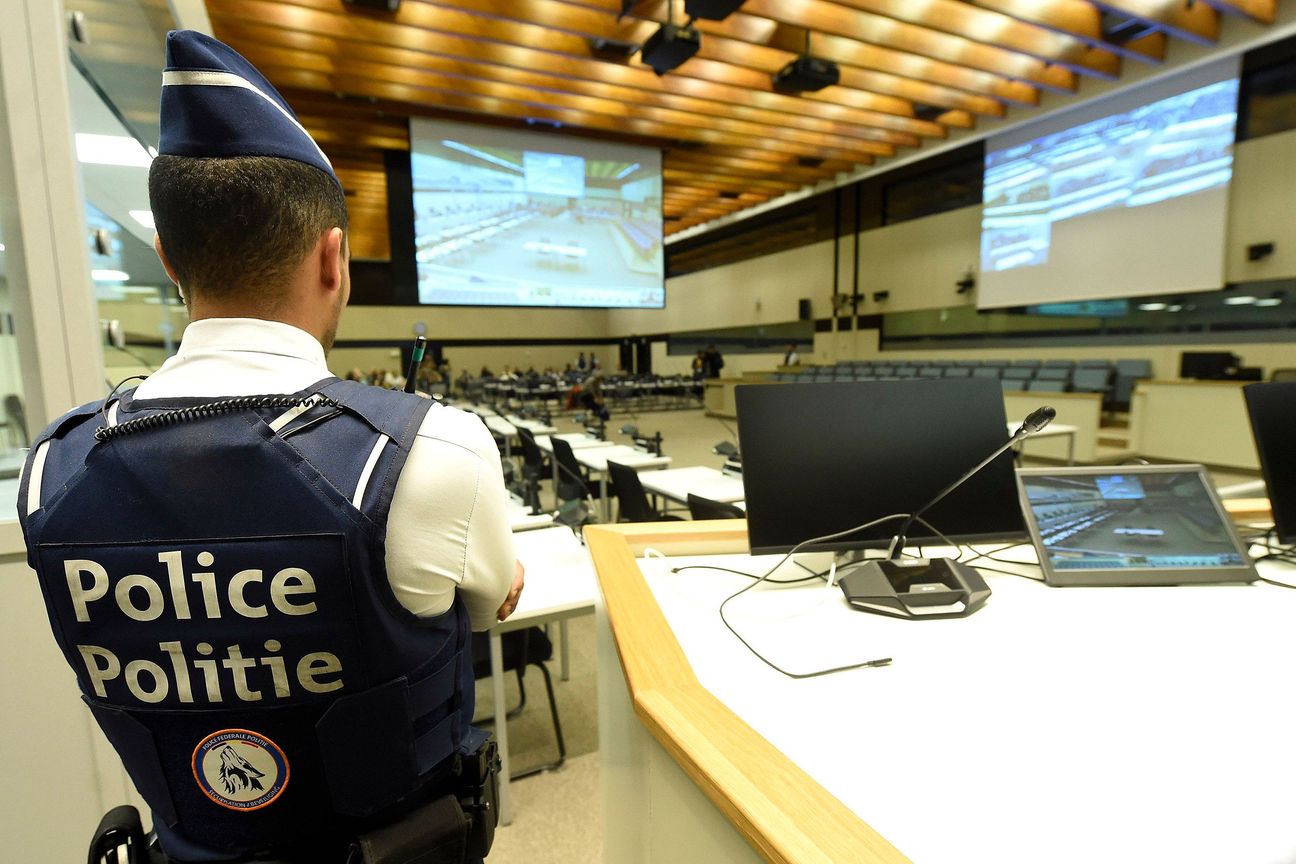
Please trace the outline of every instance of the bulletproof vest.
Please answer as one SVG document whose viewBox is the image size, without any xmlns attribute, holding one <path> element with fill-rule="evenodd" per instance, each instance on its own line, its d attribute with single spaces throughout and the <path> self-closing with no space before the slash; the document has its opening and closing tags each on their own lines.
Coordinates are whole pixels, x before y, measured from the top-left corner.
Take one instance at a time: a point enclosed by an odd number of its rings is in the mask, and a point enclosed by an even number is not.
<svg viewBox="0 0 1296 864">
<path fill-rule="evenodd" d="M 445 781 L 448 767 L 474 736 L 470 622 L 460 599 L 438 618 L 419 618 L 398 605 L 384 569 L 386 521 L 395 486 L 431 400 L 330 378 L 292 396 L 136 401 L 127 393 L 107 415 L 100 403 L 74 410 L 50 426 L 34 444 L 20 494 L 24 524 L 30 564 L 38 574 L 56 639 L 76 674 L 84 699 L 150 807 L 163 844 L 237 855 L 293 848 L 309 838 L 368 823 Z"/>
</svg>

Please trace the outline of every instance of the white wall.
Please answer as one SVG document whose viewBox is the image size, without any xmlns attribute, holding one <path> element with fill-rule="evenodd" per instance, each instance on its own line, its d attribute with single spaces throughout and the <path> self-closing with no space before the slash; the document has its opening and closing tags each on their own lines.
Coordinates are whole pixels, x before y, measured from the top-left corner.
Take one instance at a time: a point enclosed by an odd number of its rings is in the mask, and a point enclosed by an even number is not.
<svg viewBox="0 0 1296 864">
<path fill-rule="evenodd" d="M 1296 196 L 1296 129 L 1240 143 L 1236 149 L 1234 172 L 1229 199 L 1228 239 L 1226 249 L 1226 279 L 1237 282 L 1296 277 L 1296 221 L 1293 217 L 1293 200 Z M 1246 261 L 1246 247 L 1253 243 L 1273 242 L 1276 248 L 1271 256 L 1256 262 Z"/>
<path fill-rule="evenodd" d="M 816 316 L 824 317 L 831 308 L 832 282 L 832 240 L 781 252 L 666 280 L 666 307 L 661 310 L 608 310 L 609 335 L 625 336 L 691 331 L 749 325 L 780 323 L 798 320 L 798 300 L 810 298 Z"/>
<path fill-rule="evenodd" d="M 970 267 L 975 271 L 979 260 L 981 206 L 977 205 L 861 232 L 859 236 L 859 266 L 860 292 L 868 299 L 859 309 L 862 314 L 894 312 L 972 304 L 973 294 L 956 294 L 956 284 Z M 890 296 L 884 301 L 876 302 L 871 298 L 875 291 L 888 291 Z"/>
</svg>

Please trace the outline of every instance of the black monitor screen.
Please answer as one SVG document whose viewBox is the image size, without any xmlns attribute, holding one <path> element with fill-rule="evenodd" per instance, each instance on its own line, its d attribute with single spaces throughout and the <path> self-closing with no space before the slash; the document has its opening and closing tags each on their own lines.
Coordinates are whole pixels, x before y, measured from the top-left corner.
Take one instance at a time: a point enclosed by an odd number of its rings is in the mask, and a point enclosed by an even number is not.
<svg viewBox="0 0 1296 864">
<path fill-rule="evenodd" d="M 1001 388 L 997 380 L 968 378 L 739 386 L 736 393 L 750 544 L 753 554 L 783 552 L 808 539 L 841 531 L 889 514 L 913 512 L 1005 442 L 1008 434 Z M 1026 536 L 1014 479 L 1011 453 L 1003 454 L 924 516 L 938 530 L 957 541 Z M 885 545 L 900 525 L 897 520 L 842 539 L 805 548 L 839 550 Z M 909 532 L 910 546 L 937 539 L 918 523 Z"/>
<path fill-rule="evenodd" d="M 1245 386 L 1244 391 L 1250 414 L 1253 432 L 1278 536 L 1281 543 L 1296 543 L 1296 448 L 1292 442 L 1292 433 L 1296 426 L 1296 382 L 1273 382 Z"/>
<path fill-rule="evenodd" d="M 1180 377 L 1186 379 L 1213 380 L 1227 377 L 1230 370 L 1238 366 L 1240 358 L 1229 352 L 1181 352 Z"/>
</svg>

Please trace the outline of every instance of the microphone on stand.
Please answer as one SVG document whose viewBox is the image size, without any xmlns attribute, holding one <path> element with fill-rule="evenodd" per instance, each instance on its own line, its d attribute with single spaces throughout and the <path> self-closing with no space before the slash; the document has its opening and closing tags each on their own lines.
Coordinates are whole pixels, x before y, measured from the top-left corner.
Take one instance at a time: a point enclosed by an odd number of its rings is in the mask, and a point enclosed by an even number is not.
<svg viewBox="0 0 1296 864">
<path fill-rule="evenodd" d="M 1005 443 L 922 506 L 910 514 L 892 539 L 885 559 L 867 560 L 840 579 L 839 584 L 848 602 L 858 610 L 906 618 L 935 618 L 964 617 L 979 609 L 992 592 L 974 568 L 950 558 L 903 558 L 908 530 L 916 520 L 1016 443 L 1044 429 L 1056 416 L 1055 408 L 1044 406 L 1031 413 Z"/>
<path fill-rule="evenodd" d="M 418 335 L 414 344 L 404 386 L 404 392 L 413 394 L 415 390 L 417 373 L 425 354 L 427 342 L 426 338 Z"/>
</svg>

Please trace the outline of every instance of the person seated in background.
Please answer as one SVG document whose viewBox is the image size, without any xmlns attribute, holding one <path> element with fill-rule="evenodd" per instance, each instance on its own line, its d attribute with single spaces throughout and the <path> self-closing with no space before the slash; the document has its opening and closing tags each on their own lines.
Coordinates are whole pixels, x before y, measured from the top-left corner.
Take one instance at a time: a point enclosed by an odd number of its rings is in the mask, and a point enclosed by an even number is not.
<svg viewBox="0 0 1296 864">
<path fill-rule="evenodd" d="M 576 405 L 584 409 L 605 422 L 610 419 L 610 413 L 606 406 L 601 384 L 602 375 L 596 373 L 588 377 L 578 388 L 574 388 L 576 395 Z"/>
<path fill-rule="evenodd" d="M 480 372 L 479 377 L 483 378 L 492 379 L 495 377 L 493 372 L 487 366 L 483 365 Z"/>
<path fill-rule="evenodd" d="M 347 373 L 346 380 L 364 383 L 366 379 L 362 370 L 358 368 L 353 368 Z"/>
<path fill-rule="evenodd" d="M 797 352 L 795 343 L 790 343 L 787 347 L 783 360 L 782 366 L 795 366 L 800 364 L 799 356 Z"/>
</svg>

